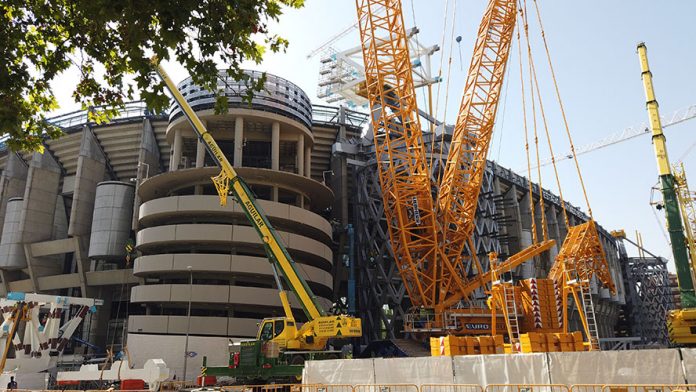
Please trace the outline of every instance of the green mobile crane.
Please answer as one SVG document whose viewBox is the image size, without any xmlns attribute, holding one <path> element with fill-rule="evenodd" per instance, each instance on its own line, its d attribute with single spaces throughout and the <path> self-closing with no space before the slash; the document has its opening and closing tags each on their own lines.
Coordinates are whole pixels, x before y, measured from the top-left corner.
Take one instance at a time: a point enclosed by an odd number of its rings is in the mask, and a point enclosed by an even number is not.
<svg viewBox="0 0 696 392">
<path fill-rule="evenodd" d="M 670 339 L 674 344 L 696 344 L 696 296 L 694 288 L 693 272 L 691 266 L 677 192 L 675 177 L 672 172 L 666 146 L 666 139 L 662 129 L 658 106 L 653 87 L 652 76 L 649 67 L 647 55 L 647 49 L 644 43 L 639 43 L 637 49 L 640 61 L 643 84 L 646 96 L 646 103 L 652 134 L 652 141 L 656 157 L 665 214 L 679 286 L 682 308 L 670 311 L 667 322 Z"/>
<path fill-rule="evenodd" d="M 330 339 L 361 337 L 361 319 L 346 315 L 328 315 L 318 302 L 304 278 L 298 273 L 294 262 L 271 223 L 257 204 L 255 197 L 246 184 L 238 175 L 216 142 L 159 63 L 158 58 L 152 58 L 152 64 L 211 156 L 223 171 L 212 179 L 220 196 L 221 204 L 225 204 L 230 190 L 262 240 L 278 289 L 285 317 L 265 318 L 260 324 L 256 341 L 242 342 L 238 352 L 231 352 L 228 365 L 208 368 L 205 357 L 202 372 L 202 376 L 227 376 L 242 380 L 273 381 L 293 377 L 300 378 L 305 359 L 337 358 L 339 353 L 326 348 Z M 288 298 L 278 273 L 279 266 L 286 283 L 300 302 L 308 321 L 300 326 L 294 318 Z"/>
</svg>

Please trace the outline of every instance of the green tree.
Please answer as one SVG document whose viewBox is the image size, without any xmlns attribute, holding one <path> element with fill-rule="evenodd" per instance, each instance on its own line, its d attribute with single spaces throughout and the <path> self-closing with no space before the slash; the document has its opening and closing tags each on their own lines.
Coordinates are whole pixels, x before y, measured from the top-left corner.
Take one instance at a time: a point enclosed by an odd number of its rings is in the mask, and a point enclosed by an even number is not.
<svg viewBox="0 0 696 392">
<path fill-rule="evenodd" d="M 56 100 L 49 83 L 74 65 L 80 70 L 81 78 L 73 93 L 74 99 L 85 107 L 109 105 L 116 107 L 133 99 L 137 91 L 152 110 L 159 111 L 169 105 L 162 82 L 153 74 L 149 59 L 154 54 L 162 60 L 173 58 L 187 68 L 195 83 L 216 92 L 217 67 L 215 60 L 228 65 L 228 74 L 235 79 L 248 81 L 252 91 L 259 91 L 264 81 L 251 83 L 239 67 L 244 60 L 260 62 L 266 48 L 274 52 L 285 50 L 288 44 L 287 40 L 267 30 L 269 22 L 278 20 L 284 6 L 296 8 L 302 7 L 304 0 L 155 0 L 151 1 L 117 0 L 3 0 L 0 4 L 0 132 L 8 137 L 6 143 L 13 150 L 43 150 L 42 143 L 44 137 L 56 138 L 61 131 L 45 123 L 44 113 L 58 108 Z M 115 109 L 91 114 L 95 122 L 103 121 L 115 113 Z M 216 107 L 220 112 L 226 109 L 226 100 L 219 95 Z"/>
</svg>

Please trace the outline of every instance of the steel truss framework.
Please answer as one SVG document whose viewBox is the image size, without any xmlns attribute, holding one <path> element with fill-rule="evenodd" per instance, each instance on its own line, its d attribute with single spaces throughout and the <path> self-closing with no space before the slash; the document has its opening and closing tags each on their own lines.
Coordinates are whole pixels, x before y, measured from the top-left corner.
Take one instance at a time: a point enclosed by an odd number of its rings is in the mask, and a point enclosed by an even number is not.
<svg viewBox="0 0 696 392">
<path fill-rule="evenodd" d="M 627 317 L 626 321 L 630 330 L 625 332 L 632 336 L 640 337 L 642 345 L 655 346 L 669 346 L 669 339 L 666 321 L 668 311 L 675 309 L 669 279 L 666 260 L 662 258 L 648 257 L 628 257 L 623 243 L 618 242 L 620 258 L 623 268 L 623 276 L 626 289 L 626 303 L 624 311 Z"/>
</svg>

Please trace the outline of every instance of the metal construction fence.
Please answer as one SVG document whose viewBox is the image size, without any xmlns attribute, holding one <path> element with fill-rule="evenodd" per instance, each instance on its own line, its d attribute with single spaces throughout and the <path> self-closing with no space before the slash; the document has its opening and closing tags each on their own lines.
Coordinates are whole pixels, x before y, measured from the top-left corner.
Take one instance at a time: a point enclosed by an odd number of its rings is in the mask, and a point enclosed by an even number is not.
<svg viewBox="0 0 696 392">
<path fill-rule="evenodd" d="M 371 384 L 349 385 L 274 384 L 266 385 L 248 385 L 226 386 L 221 387 L 222 391 L 231 392 L 665 392 L 696 391 L 696 384 L 578 384 L 572 385 L 550 384 L 491 384 L 483 386 L 476 384 Z M 56 390 L 42 390 L 16 389 L 12 392 L 34 392 L 38 391 L 47 392 Z M 77 390 L 63 389 L 64 392 L 96 392 L 104 390 Z M 192 384 L 180 382 L 176 386 L 182 388 L 186 387 L 190 388 Z M 132 392 L 147 392 L 150 390 L 133 390 Z M 168 383 L 169 388 L 175 384 Z M 6 389 L 0 389 L 0 391 L 9 391 Z M 160 388 L 159 390 L 172 390 Z"/>
<path fill-rule="evenodd" d="M 696 384 L 577 384 L 573 385 L 551 384 L 489 384 L 484 386 L 476 384 L 424 384 L 420 385 L 410 384 L 368 384 L 350 385 L 340 384 L 332 385 L 310 384 L 271 384 L 267 385 L 254 385 L 224 386 L 221 390 L 229 392 L 663 392 L 696 391 Z"/>
</svg>

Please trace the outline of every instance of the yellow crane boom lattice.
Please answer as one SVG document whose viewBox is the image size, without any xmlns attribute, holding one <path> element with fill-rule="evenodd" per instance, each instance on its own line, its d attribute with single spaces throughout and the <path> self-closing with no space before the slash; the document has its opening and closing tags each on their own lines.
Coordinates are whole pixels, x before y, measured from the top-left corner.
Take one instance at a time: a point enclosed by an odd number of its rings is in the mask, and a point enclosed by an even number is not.
<svg viewBox="0 0 696 392">
<path fill-rule="evenodd" d="M 366 90 L 370 105 L 377 165 L 390 241 L 396 262 L 412 303 L 431 307 L 436 305 L 436 285 L 440 271 L 436 224 L 431 193 L 431 183 L 417 110 L 415 91 L 400 0 L 356 0 L 359 27 L 365 68 Z"/>
<path fill-rule="evenodd" d="M 464 266 L 462 256 L 466 243 L 470 241 L 474 230 L 477 205 L 486 165 L 486 158 L 491 141 L 495 117 L 516 22 L 516 0 L 493 0 L 489 3 L 481 22 L 455 127 L 438 195 L 438 219 L 443 222 L 444 240 L 443 244 L 445 256 L 454 266 Z M 451 294 L 455 290 L 448 289 Z"/>
</svg>

